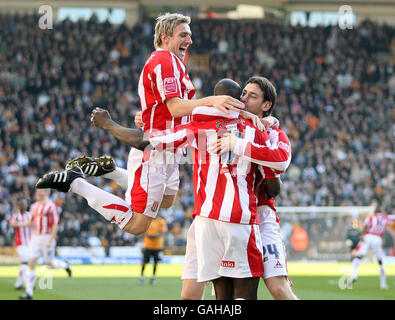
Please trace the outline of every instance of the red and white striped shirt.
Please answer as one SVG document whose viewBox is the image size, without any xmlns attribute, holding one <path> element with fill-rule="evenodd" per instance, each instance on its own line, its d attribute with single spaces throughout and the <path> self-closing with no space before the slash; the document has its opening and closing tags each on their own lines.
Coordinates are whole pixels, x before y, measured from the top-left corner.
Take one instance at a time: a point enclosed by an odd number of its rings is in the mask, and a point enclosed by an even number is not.
<svg viewBox="0 0 395 320">
<path fill-rule="evenodd" d="M 15 234 L 14 239 L 15 246 L 29 246 L 31 238 L 32 232 L 32 228 L 30 227 L 15 227 L 14 230 Z M 23 213 L 14 213 L 11 215 L 10 222 L 13 223 L 25 223 L 30 221 L 31 217 L 31 213 L 27 211 Z"/>
<path fill-rule="evenodd" d="M 58 207 L 55 202 L 51 201 L 43 202 L 36 201 L 38 202 L 33 203 L 30 210 L 32 214 L 33 228 L 33 235 L 50 234 L 52 231 L 54 226 L 58 225 L 60 219 L 59 216 L 59 212 Z"/>
<path fill-rule="evenodd" d="M 268 167 L 274 170 L 275 173 L 282 173 L 289 165 L 291 161 L 291 148 L 288 137 L 286 135 L 283 130 L 272 130 L 275 136 L 265 142 L 267 143 L 261 145 L 247 139 L 238 139 L 234 149 L 235 154 L 247 159 L 262 166 Z"/>
<path fill-rule="evenodd" d="M 270 140 L 266 132 L 261 132 L 254 127 L 251 122 L 242 118 L 232 119 L 210 115 L 204 107 L 194 109 L 192 122 L 186 125 L 181 125 L 174 130 L 154 131 L 150 136 L 150 142 L 159 152 L 164 149 L 173 151 L 180 147 L 193 147 L 193 160 L 194 168 L 193 179 L 195 198 L 195 205 L 193 214 L 227 222 L 246 224 L 257 224 L 257 199 L 254 189 L 255 170 L 258 164 L 251 163 L 251 159 L 243 154 L 229 163 L 221 163 L 221 157 L 208 151 L 208 147 L 217 140 L 219 136 L 233 126 L 243 135 L 246 141 L 253 141 L 258 146 L 270 146 Z M 286 170 L 282 165 L 287 163 L 283 157 L 269 155 L 278 151 L 270 148 L 270 152 L 266 152 L 267 161 L 278 164 L 274 167 L 281 171 Z M 218 113 L 217 109 L 211 108 L 213 113 Z M 263 161 L 261 156 L 258 161 Z"/>
<path fill-rule="evenodd" d="M 269 198 L 266 193 L 264 189 L 264 179 L 274 179 L 278 177 L 280 173 L 282 173 L 285 171 L 275 170 L 266 166 L 258 167 L 257 177 L 255 183 L 255 190 L 257 194 L 258 198 L 258 206 L 266 205 L 270 207 L 275 211 L 276 211 L 274 206 L 275 202 L 274 198 Z M 271 144 L 273 146 L 279 145 L 279 142 L 290 147 L 285 149 L 288 151 L 283 154 L 283 156 L 288 157 L 287 162 L 289 163 L 291 159 L 291 151 L 290 142 L 288 137 L 280 126 L 277 128 L 269 129 L 268 132 Z"/>
<path fill-rule="evenodd" d="M 376 213 L 374 214 L 369 216 L 365 219 L 364 223 L 365 231 L 366 229 L 365 234 L 371 234 L 376 235 L 382 237 L 385 231 L 387 226 L 391 223 L 395 221 L 395 216 L 393 215 L 387 215 L 380 213 Z"/>
<path fill-rule="evenodd" d="M 162 130 L 172 128 L 183 123 L 187 123 L 187 117 L 174 118 L 170 113 L 165 103 L 166 100 L 173 97 L 177 97 L 183 99 L 192 99 L 195 94 L 195 90 L 187 72 L 185 65 L 175 54 L 170 51 L 159 49 L 151 54 L 144 67 L 140 76 L 138 87 L 138 91 L 142 112 L 142 119 L 145 124 L 143 130 L 146 132 L 150 132 L 154 129 Z"/>
</svg>

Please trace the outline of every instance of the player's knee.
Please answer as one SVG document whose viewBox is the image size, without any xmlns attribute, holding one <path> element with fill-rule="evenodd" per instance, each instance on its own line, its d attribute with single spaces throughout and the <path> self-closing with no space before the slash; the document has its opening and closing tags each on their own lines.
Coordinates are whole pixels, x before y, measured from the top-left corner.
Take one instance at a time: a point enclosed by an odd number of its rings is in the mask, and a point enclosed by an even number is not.
<svg viewBox="0 0 395 320">
<path fill-rule="evenodd" d="M 153 219 L 149 217 L 142 214 L 136 213 L 134 213 L 132 217 L 127 223 L 122 230 L 129 233 L 137 236 L 142 234 L 146 232 L 148 229 L 152 220 Z"/>
<path fill-rule="evenodd" d="M 234 298 L 232 294 L 227 292 L 216 291 L 216 300 L 233 300 Z"/>
<path fill-rule="evenodd" d="M 175 200 L 176 197 L 173 195 L 165 195 L 162 200 L 160 207 L 160 208 L 164 208 L 165 209 L 170 208 L 173 204 Z"/>
<path fill-rule="evenodd" d="M 257 294 L 260 277 L 254 277 L 250 278 L 242 278 L 234 279 L 233 284 L 234 285 L 233 292 L 233 299 L 258 300 L 257 299 Z"/>
<path fill-rule="evenodd" d="M 123 229 L 123 231 L 127 232 L 134 235 L 138 236 L 146 232 L 148 228 L 146 228 L 143 226 L 135 225 L 131 224 L 127 224 Z"/>
<path fill-rule="evenodd" d="M 293 300 L 297 299 L 297 298 L 293 293 L 286 277 L 275 277 L 273 278 L 265 279 L 265 282 L 268 289 L 271 294 L 275 300 Z"/>
<path fill-rule="evenodd" d="M 277 300 L 294 300 L 295 298 L 295 297 L 290 288 L 288 287 L 290 286 L 283 285 L 279 285 L 281 286 L 276 286 L 271 288 L 271 293 L 274 299 Z"/>
<path fill-rule="evenodd" d="M 122 230 L 131 234 L 138 236 L 146 232 L 148 228 L 147 226 L 139 224 L 135 224 L 131 222 L 133 221 L 129 221 Z"/>
<path fill-rule="evenodd" d="M 183 279 L 183 283 L 181 293 L 181 299 L 184 300 L 202 300 L 206 284 L 206 283 L 202 282 L 198 282 L 194 279 Z"/>
<path fill-rule="evenodd" d="M 36 266 L 36 259 L 31 259 L 29 262 L 29 268 L 30 270 L 34 270 Z"/>
<path fill-rule="evenodd" d="M 201 300 L 202 298 L 202 296 L 198 296 L 200 295 L 196 292 L 189 290 L 182 290 L 181 295 L 181 299 L 184 300 Z"/>
</svg>

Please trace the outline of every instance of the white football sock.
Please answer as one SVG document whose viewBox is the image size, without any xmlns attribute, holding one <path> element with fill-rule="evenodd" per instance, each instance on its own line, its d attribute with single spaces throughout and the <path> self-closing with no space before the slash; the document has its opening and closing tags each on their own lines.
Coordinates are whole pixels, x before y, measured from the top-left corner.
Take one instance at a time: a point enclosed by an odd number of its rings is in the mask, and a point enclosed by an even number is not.
<svg viewBox="0 0 395 320">
<path fill-rule="evenodd" d="M 35 284 L 36 278 L 36 274 L 35 270 L 32 270 L 28 269 L 25 275 L 25 283 L 26 293 L 27 293 L 31 296 L 33 296 L 33 289 Z"/>
<path fill-rule="evenodd" d="M 28 267 L 27 264 L 21 263 L 19 269 L 19 273 L 17 279 L 15 283 L 15 287 L 19 287 L 24 283 L 25 279 L 25 275 Z"/>
<path fill-rule="evenodd" d="M 132 216 L 133 214 L 131 209 L 129 205 L 122 199 L 95 186 L 89 183 L 85 180 L 81 178 L 76 178 L 71 184 L 71 191 L 81 196 L 86 199 L 90 207 L 94 209 L 103 216 L 106 220 L 116 224 L 122 230 Z"/>
<path fill-rule="evenodd" d="M 359 258 L 354 258 L 352 261 L 352 274 L 351 279 L 353 280 L 357 279 L 358 275 L 358 267 L 360 263 L 361 259 Z"/>
<path fill-rule="evenodd" d="M 381 264 L 380 267 L 380 279 L 382 284 L 386 284 L 386 278 L 385 269 L 383 264 Z"/>
<path fill-rule="evenodd" d="M 127 190 L 128 186 L 128 175 L 127 170 L 126 170 L 122 168 L 116 167 L 117 168 L 113 171 L 109 173 L 103 175 L 101 176 L 107 179 L 110 179 L 116 182 L 122 189 Z"/>
</svg>

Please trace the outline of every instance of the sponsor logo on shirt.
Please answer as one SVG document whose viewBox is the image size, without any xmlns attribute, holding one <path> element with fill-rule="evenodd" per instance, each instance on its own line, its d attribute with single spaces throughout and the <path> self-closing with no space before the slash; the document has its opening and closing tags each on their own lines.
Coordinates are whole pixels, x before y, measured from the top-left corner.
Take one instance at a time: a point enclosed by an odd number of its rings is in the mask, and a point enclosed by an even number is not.
<svg viewBox="0 0 395 320">
<path fill-rule="evenodd" d="M 222 267 L 233 268 L 235 267 L 235 262 L 233 261 L 228 261 L 222 260 L 221 265 Z"/>
</svg>

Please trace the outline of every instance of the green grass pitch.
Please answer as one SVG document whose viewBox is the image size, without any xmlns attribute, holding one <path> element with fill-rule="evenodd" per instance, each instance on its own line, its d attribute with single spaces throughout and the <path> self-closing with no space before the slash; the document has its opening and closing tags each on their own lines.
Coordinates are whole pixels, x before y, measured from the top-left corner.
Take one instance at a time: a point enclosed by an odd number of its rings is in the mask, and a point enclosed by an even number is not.
<svg viewBox="0 0 395 320">
<path fill-rule="evenodd" d="M 144 284 L 139 285 L 140 265 L 72 265 L 73 277 L 68 279 L 65 270 L 53 270 L 51 283 L 50 277 L 45 277 L 45 267 L 37 266 L 37 277 L 35 295 L 35 299 L 40 300 L 179 300 L 182 284 L 180 278 L 182 265 L 173 265 L 159 264 L 157 275 L 157 284 L 152 285 L 148 282 L 152 271 L 151 265 L 147 265 L 145 273 L 146 279 Z M 352 288 L 347 287 L 345 277 L 351 273 L 351 263 L 312 263 L 290 262 L 288 268 L 295 294 L 301 299 L 310 300 L 371 300 L 378 299 L 382 300 L 395 299 L 395 265 L 386 265 L 388 290 L 380 290 L 379 285 L 379 269 L 377 264 L 371 263 L 361 263 L 359 270 L 359 278 Z M 18 266 L 0 266 L 0 300 L 15 300 L 23 292 L 14 290 L 13 286 L 18 270 Z M 272 300 L 262 280 L 259 287 L 259 299 Z M 205 290 L 205 299 L 210 300 L 215 298 L 211 294 L 211 284 Z"/>
</svg>

